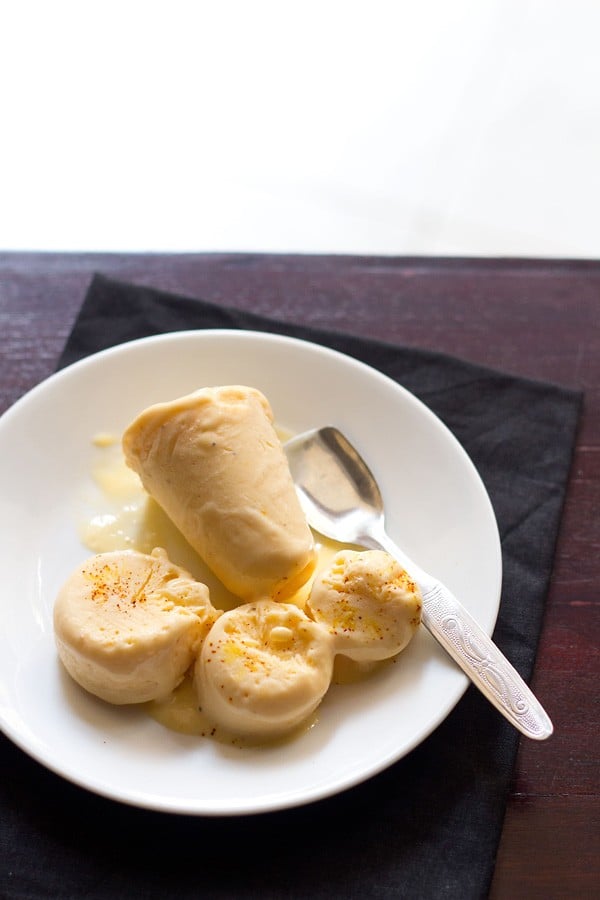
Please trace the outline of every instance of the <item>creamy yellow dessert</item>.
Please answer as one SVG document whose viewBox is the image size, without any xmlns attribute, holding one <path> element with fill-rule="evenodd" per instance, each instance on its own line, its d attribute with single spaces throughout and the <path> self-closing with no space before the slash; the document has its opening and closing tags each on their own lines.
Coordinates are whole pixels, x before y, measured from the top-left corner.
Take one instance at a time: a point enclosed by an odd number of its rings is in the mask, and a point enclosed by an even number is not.
<svg viewBox="0 0 600 900">
<path fill-rule="evenodd" d="M 55 602 L 54 625 L 59 656 L 70 675 L 88 691 L 114 704 L 145 703 L 158 720 L 187 732 L 253 743 L 274 740 L 307 724 L 331 685 L 335 662 L 364 671 L 404 649 L 419 626 L 422 604 L 419 589 L 397 562 L 384 552 L 343 549 L 326 543 L 319 550 L 321 569 L 313 581 L 318 551 L 298 501 L 282 445 L 273 426 L 273 413 L 263 393 L 246 386 L 211 387 L 146 409 L 128 427 L 121 442 L 126 464 L 114 454 L 94 476 L 108 506 L 84 528 L 85 539 L 98 554 L 76 569 L 63 586 Z M 100 434 L 94 444 L 121 452 L 112 435 Z M 184 569 L 170 561 L 165 550 L 144 551 L 158 544 L 167 547 Z M 235 607 L 224 613 L 213 606 Z"/>
<path fill-rule="evenodd" d="M 195 550 L 230 591 L 246 602 L 266 598 L 285 600 L 306 583 L 314 571 L 316 557 L 313 538 L 298 501 L 284 452 L 273 426 L 273 415 L 268 401 L 258 390 L 240 385 L 202 389 L 173 401 L 154 405 L 142 412 L 128 428 L 123 437 L 123 448 L 127 464 L 138 473 L 146 490 L 158 502 Z"/>
<path fill-rule="evenodd" d="M 119 704 L 139 703 L 163 697 L 177 686 L 199 652 L 202 642 L 219 613 L 211 605 L 207 588 L 169 561 L 164 552 L 156 548 L 150 555 L 128 550 L 99 554 L 86 561 L 71 574 L 59 592 L 54 606 L 54 631 L 59 656 L 70 675 L 86 690 L 111 703 Z"/>
<path fill-rule="evenodd" d="M 327 629 L 333 639 L 335 651 L 359 662 L 382 660 L 395 655 L 409 643 L 420 622 L 422 603 L 420 590 L 400 565 L 388 554 L 382 551 L 365 551 L 343 550 L 334 556 L 329 566 L 317 574 L 307 602 L 306 612 L 318 623 Z"/>
<path fill-rule="evenodd" d="M 273 738 L 291 730 L 307 719 L 320 703 L 331 682 L 334 654 L 330 635 L 294 605 L 265 600 L 240 606 L 223 614 L 212 627 L 195 666 L 194 679 L 201 710 L 214 722 L 233 734 L 264 738 Z"/>
</svg>

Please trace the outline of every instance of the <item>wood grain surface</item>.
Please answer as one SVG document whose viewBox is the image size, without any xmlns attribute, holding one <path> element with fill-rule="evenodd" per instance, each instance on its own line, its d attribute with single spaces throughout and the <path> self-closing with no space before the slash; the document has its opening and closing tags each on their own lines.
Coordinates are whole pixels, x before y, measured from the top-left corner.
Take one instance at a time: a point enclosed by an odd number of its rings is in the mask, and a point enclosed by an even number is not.
<svg viewBox="0 0 600 900">
<path fill-rule="evenodd" d="M 548 743 L 521 742 L 491 890 L 491 899 L 600 897 L 600 803 L 598 731 L 600 536 L 600 263 L 590 261 L 451 259 L 253 255 L 125 255 L 0 253 L 0 413 L 53 371 L 94 271 L 291 321 L 442 351 L 509 372 L 583 390 L 585 398 L 532 687 L 553 718 L 556 733 Z"/>
</svg>

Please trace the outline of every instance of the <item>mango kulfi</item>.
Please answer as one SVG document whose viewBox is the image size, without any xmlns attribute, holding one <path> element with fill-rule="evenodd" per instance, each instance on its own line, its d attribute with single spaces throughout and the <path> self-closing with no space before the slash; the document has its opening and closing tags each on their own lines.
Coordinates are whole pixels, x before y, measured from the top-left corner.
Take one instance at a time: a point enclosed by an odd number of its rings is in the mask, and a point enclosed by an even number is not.
<svg viewBox="0 0 600 900">
<path fill-rule="evenodd" d="M 147 492 L 156 500 L 198 554 L 232 593 L 246 602 L 262 599 L 287 600 L 314 572 L 316 557 L 313 538 L 297 498 L 285 454 L 274 428 L 272 409 L 261 391 L 245 386 L 206 387 L 183 397 L 148 407 L 129 425 L 122 438 L 126 462 L 139 475 Z"/>
<path fill-rule="evenodd" d="M 170 562 L 163 550 L 157 548 L 149 555 L 130 550 L 98 554 L 77 567 L 60 589 L 54 605 L 54 633 L 59 656 L 70 676 L 89 692 L 112 704 L 140 703 L 165 697 L 179 684 L 200 650 L 202 642 L 220 613 L 212 607 L 207 586 L 194 579 L 184 570 Z"/>
<path fill-rule="evenodd" d="M 223 614 L 211 628 L 195 665 L 194 681 L 201 710 L 217 725 L 233 734 L 256 738 L 274 738 L 300 725 L 317 707 L 330 686 L 334 658 L 332 641 L 327 631 L 312 621 L 296 605 L 265 600 L 240 606 Z"/>
<path fill-rule="evenodd" d="M 332 635 L 336 652 L 360 662 L 376 661 L 392 657 L 406 647 L 420 624 L 422 601 L 420 589 L 403 568 L 387 552 L 376 550 L 342 550 L 335 555 L 329 565 L 316 575 L 306 606 L 306 612 Z"/>
</svg>

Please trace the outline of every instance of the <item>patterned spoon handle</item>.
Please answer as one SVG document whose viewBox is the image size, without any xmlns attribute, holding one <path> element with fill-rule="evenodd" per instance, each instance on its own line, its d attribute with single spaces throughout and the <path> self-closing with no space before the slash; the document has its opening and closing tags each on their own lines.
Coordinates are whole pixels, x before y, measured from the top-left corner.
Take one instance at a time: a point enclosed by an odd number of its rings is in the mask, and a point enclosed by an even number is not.
<svg viewBox="0 0 600 900">
<path fill-rule="evenodd" d="M 540 703 L 518 673 L 490 638 L 467 611 L 444 585 L 418 568 L 394 543 L 385 532 L 365 536 L 365 542 L 385 550 L 397 559 L 401 564 L 420 585 L 423 597 L 422 623 L 495 707 L 523 734 L 535 740 L 544 740 L 554 732 L 551 720 Z"/>
</svg>

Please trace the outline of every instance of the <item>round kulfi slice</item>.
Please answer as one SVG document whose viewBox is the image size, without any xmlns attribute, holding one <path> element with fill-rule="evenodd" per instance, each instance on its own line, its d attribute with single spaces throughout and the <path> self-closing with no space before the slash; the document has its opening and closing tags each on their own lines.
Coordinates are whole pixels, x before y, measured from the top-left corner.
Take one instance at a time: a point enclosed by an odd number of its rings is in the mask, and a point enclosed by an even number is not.
<svg viewBox="0 0 600 900">
<path fill-rule="evenodd" d="M 195 666 L 194 681 L 201 710 L 217 725 L 232 734 L 259 739 L 277 737 L 293 729 L 309 717 L 319 705 L 331 682 L 334 657 L 330 635 L 294 605 L 266 600 L 242 605 L 223 614 L 209 632 Z"/>
<path fill-rule="evenodd" d="M 202 389 L 173 401 L 151 406 L 140 414 L 124 433 L 123 446 L 127 464 L 138 473 L 145 488 L 164 510 L 191 545 L 229 590 L 246 602 L 267 598 L 281 600 L 287 599 L 308 580 L 315 570 L 316 557 L 313 538 L 297 498 L 286 457 L 273 425 L 273 416 L 268 400 L 257 390 L 242 385 Z"/>
<path fill-rule="evenodd" d="M 54 605 L 54 631 L 59 656 L 69 674 L 87 691 L 113 704 L 138 703 L 165 697 L 177 686 L 199 652 L 202 642 L 219 613 L 211 605 L 207 587 L 193 579 L 187 572 L 171 563 L 163 550 L 157 549 L 149 555 L 133 551 L 118 551 L 99 554 L 87 560 L 72 573 L 60 590 Z"/>
<path fill-rule="evenodd" d="M 329 565 L 316 575 L 306 607 L 306 612 L 315 621 L 327 629 L 332 636 L 336 652 L 360 662 L 383 660 L 397 654 L 408 644 L 420 624 L 422 604 L 420 589 L 401 566 L 387 552 L 370 550 L 365 551 L 343 550 L 336 554 Z"/>
</svg>

